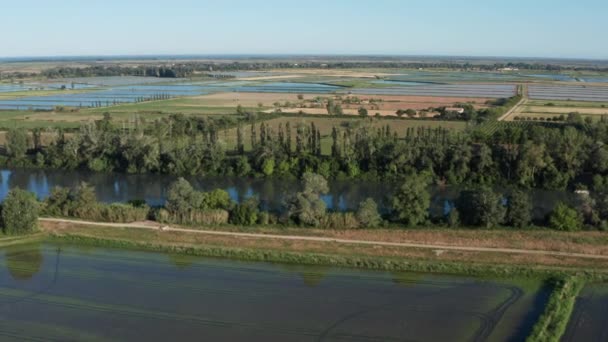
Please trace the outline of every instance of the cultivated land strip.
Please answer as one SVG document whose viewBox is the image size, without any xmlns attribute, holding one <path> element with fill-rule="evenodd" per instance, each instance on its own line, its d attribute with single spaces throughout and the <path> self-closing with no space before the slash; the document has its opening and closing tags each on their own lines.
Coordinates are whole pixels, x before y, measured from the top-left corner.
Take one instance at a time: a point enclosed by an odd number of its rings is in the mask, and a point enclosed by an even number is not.
<svg viewBox="0 0 608 342">
<path fill-rule="evenodd" d="M 528 101 L 528 90 L 526 85 L 520 85 L 522 86 L 518 87 L 518 91 L 522 97 L 520 101 L 504 114 L 497 119 L 499 121 L 503 121 L 506 119 L 518 109 Z"/>
<path fill-rule="evenodd" d="M 437 251 L 449 251 L 482 252 L 517 254 L 524 255 L 555 256 L 592 259 L 608 260 L 608 255 L 589 254 L 541 250 L 530 250 L 510 248 L 483 247 L 467 246 L 459 246 L 443 244 L 430 244 L 399 242 L 376 241 L 366 240 L 346 239 L 327 237 L 301 236 L 295 235 L 284 235 L 253 233 L 234 232 L 178 228 L 167 226 L 136 223 L 108 223 L 52 218 L 39 218 L 41 222 L 63 223 L 105 227 L 142 229 L 173 232 L 179 232 L 220 236 L 282 240 L 299 241 L 328 242 L 347 244 L 410 248 L 431 249 Z"/>
</svg>

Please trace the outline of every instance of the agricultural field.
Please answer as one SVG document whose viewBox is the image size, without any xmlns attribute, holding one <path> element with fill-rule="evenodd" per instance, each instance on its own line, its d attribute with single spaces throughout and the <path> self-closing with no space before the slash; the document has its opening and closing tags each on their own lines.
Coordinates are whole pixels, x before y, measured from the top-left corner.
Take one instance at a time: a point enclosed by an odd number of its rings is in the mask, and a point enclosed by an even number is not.
<svg viewBox="0 0 608 342">
<path fill-rule="evenodd" d="M 237 105 L 247 112 L 327 115 L 326 100 L 331 99 L 341 106 L 345 115 L 358 116 L 360 107 L 366 108 L 369 116 L 396 116 L 397 111 L 411 109 L 418 112 L 413 117 L 432 117 L 439 114 L 431 108 L 450 107 L 458 103 L 468 103 L 479 109 L 488 107 L 488 101 L 514 96 L 519 84 L 529 84 L 530 97 L 505 120 L 510 121 L 523 116 L 536 120 L 546 120 L 559 115 L 577 112 L 584 116 L 600 117 L 607 114 L 605 106 L 608 101 L 608 87 L 566 85 L 572 83 L 580 83 L 576 75 L 498 73 L 432 70 L 365 69 L 357 70 L 290 69 L 286 70 L 218 72 L 187 79 L 174 79 L 130 76 L 124 77 L 88 77 L 26 81 L 22 83 L 0 83 L 0 127 L 4 129 L 21 126 L 29 128 L 53 126 L 58 127 L 77 127 L 84 122 L 100 119 L 105 112 L 110 113 L 117 124 L 123 124 L 136 116 L 145 120 L 154 120 L 170 114 L 202 115 L 235 115 Z M 579 101 L 564 101 L 562 96 L 580 96 Z M 605 102 L 590 102 L 591 99 L 600 99 L 605 97 Z M 535 99 L 546 96 L 552 100 Z M 602 75 L 588 75 L 600 79 Z M 553 102 L 552 106 L 545 105 L 547 101 Z"/>
<path fill-rule="evenodd" d="M 3 336 L 39 336 L 45 339 L 61 339 L 68 335 L 80 340 L 167 340 L 175 337 L 176 330 L 182 338 L 210 337 L 214 340 L 306 340 L 369 339 L 391 341 L 406 335 L 419 340 L 481 340 L 504 341 L 525 339 L 547 299 L 548 290 L 542 286 L 542 281 L 490 279 L 393 272 L 382 272 L 204 258 L 191 256 L 90 247 L 74 244 L 43 243 L 5 248 L 0 258 L 0 300 L 11 305 L 11 315 L 0 323 Z M 117 328 L 116 321 L 129 323 L 129 329 Z M 439 319 L 443 322 L 441 329 L 435 329 Z"/>
<path fill-rule="evenodd" d="M 347 93 L 357 94 L 380 95 L 400 95 L 423 96 L 458 97 L 485 98 L 507 98 L 516 95 L 516 85 L 490 84 L 479 85 L 461 84 L 451 84 L 447 85 L 437 84 L 428 84 L 426 85 L 421 85 L 381 88 L 370 88 L 348 89 Z"/>
<path fill-rule="evenodd" d="M 530 99 L 537 100 L 587 101 L 596 102 L 608 102 L 608 87 L 602 86 L 570 85 L 530 85 L 528 90 Z"/>
<path fill-rule="evenodd" d="M 523 104 L 515 109 L 509 116 L 505 118 L 506 121 L 523 120 L 553 120 L 560 117 L 566 117 L 571 113 L 577 113 L 584 117 L 590 117 L 595 121 L 608 114 L 608 101 L 604 102 L 574 101 L 537 100 L 526 100 Z"/>
<path fill-rule="evenodd" d="M 565 334 L 562 339 L 563 342 L 586 341 L 604 341 L 608 340 L 608 284 L 588 284 L 579 295 L 576 301 L 574 311 L 571 317 Z"/>
</svg>

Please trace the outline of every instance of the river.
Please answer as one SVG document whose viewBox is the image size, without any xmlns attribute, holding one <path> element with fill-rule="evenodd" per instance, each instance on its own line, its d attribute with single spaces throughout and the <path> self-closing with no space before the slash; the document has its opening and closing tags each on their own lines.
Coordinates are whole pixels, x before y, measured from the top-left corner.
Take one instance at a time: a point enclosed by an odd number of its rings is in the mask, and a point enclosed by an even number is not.
<svg viewBox="0 0 608 342">
<path fill-rule="evenodd" d="M 4 198 L 10 189 L 18 187 L 34 192 L 39 198 L 46 198 L 54 186 L 75 187 L 81 182 L 86 182 L 94 187 L 99 200 L 103 202 L 124 202 L 137 199 L 144 200 L 149 204 L 155 206 L 164 204 L 168 187 L 178 178 L 172 175 L 142 174 L 133 175 L 114 173 L 95 173 L 86 171 L 2 169 L 0 173 L 0 199 Z M 236 202 L 251 196 L 257 196 L 264 209 L 279 212 L 282 208 L 285 197 L 301 189 L 301 182 L 293 180 L 228 177 L 214 178 L 193 176 L 185 178 L 198 190 L 225 189 Z M 329 209 L 341 211 L 356 210 L 360 202 L 367 198 L 372 198 L 378 203 L 381 211 L 387 212 L 389 204 L 389 197 L 399 185 L 392 182 L 368 182 L 357 180 L 346 180 L 344 181 L 330 181 L 330 192 L 323 197 Z M 562 191 L 554 191 L 532 190 L 531 194 L 534 206 L 534 218 L 541 218 L 549 212 L 558 201 L 573 202 L 573 195 Z M 432 201 L 431 216 L 439 216 L 448 213 L 461 189 L 457 187 L 440 188 L 431 186 Z"/>
</svg>

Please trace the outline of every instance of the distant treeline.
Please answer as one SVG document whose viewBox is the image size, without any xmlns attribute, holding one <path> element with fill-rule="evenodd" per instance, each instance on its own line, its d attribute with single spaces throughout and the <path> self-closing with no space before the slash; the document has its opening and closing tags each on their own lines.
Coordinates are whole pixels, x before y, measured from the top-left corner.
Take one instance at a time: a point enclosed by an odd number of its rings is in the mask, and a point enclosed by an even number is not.
<svg viewBox="0 0 608 342">
<path fill-rule="evenodd" d="M 333 179 L 401 180 L 409 174 L 426 172 L 436 184 L 463 185 L 513 185 L 524 188 L 573 189 L 583 184 L 593 190 L 608 190 L 608 120 L 583 120 L 580 115 L 572 114 L 563 123 L 552 127 L 507 125 L 499 128 L 491 136 L 475 129 L 457 133 L 443 129 L 413 128 L 397 132 L 388 125 L 372 125 L 369 121 L 379 119 L 348 120 L 323 133 L 313 122 L 271 126 L 264 122 L 252 124 L 244 117 L 239 120 L 226 118 L 214 119 L 174 115 L 145 125 L 136 123 L 134 127 L 120 129 L 111 124 L 109 116 L 93 124 L 83 125 L 80 130 L 68 136 L 60 131 L 45 136 L 51 142 L 42 146 L 40 129 L 33 132 L 33 145 L 25 130 L 12 130 L 7 133 L 6 156 L 2 164 L 9 166 L 63 169 L 83 169 L 101 172 L 152 173 L 184 175 L 230 175 L 260 177 L 300 178 L 305 172 L 314 172 Z"/>
<path fill-rule="evenodd" d="M 577 65 L 519 62 L 481 64 L 443 61 L 431 62 L 368 61 L 337 61 L 331 62 L 309 61 L 298 62 L 288 61 L 257 61 L 255 62 L 233 62 L 227 63 L 215 62 L 200 62 L 166 63 L 155 65 L 128 66 L 112 65 L 100 65 L 84 67 L 74 67 L 62 66 L 43 70 L 40 74 L 19 72 L 9 73 L 2 73 L 1 78 L 23 78 L 41 75 L 50 78 L 113 76 L 142 76 L 167 78 L 190 77 L 197 73 L 206 73 L 228 71 L 249 71 L 279 69 L 308 69 L 313 68 L 340 69 L 363 68 L 382 68 L 435 69 L 439 68 L 446 69 L 480 71 L 495 71 L 506 68 L 525 70 L 550 71 L 583 71 L 608 72 L 608 67 L 593 65 Z"/>
</svg>

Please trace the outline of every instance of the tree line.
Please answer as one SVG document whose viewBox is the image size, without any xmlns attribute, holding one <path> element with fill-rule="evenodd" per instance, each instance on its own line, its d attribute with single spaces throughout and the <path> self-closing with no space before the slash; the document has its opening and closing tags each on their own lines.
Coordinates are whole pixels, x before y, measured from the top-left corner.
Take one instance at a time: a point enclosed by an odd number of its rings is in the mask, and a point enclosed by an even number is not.
<svg viewBox="0 0 608 342">
<path fill-rule="evenodd" d="M 435 217 L 430 216 L 431 198 L 428 187 L 430 180 L 428 173 L 408 175 L 390 197 L 388 211 L 381 214 L 375 201 L 370 198 L 363 200 L 355 211 L 330 211 L 322 198 L 329 190 L 328 182 L 323 176 L 308 172 L 302 176 L 303 189 L 299 191 L 287 194 L 281 211 L 264 211 L 255 195 L 236 203 L 225 190 L 218 189 L 206 192 L 196 191 L 185 178 L 180 178 L 169 186 L 165 205 L 151 209 L 144 201 L 137 200 L 126 203 L 107 204 L 98 202 L 94 189 L 85 182 L 72 189 L 56 187 L 45 200 L 39 202 L 33 194 L 17 188 L 11 190 L 0 208 L 1 223 L 5 234 L 24 234 L 35 230 L 39 214 L 48 217 L 67 217 L 101 222 L 128 223 L 137 221 L 152 220 L 162 224 L 255 226 L 261 225 L 296 226 L 332 229 L 349 229 L 395 227 L 440 226 L 456 228 L 461 227 L 478 227 L 488 229 L 500 227 L 510 227 L 514 229 L 525 229 L 534 225 L 562 231 L 576 231 L 586 228 L 608 230 L 608 192 L 600 192 L 593 195 L 581 194 L 574 205 L 559 203 L 546 218 L 533 220 L 532 213 L 533 209 L 530 197 L 525 191 L 515 190 L 506 195 L 495 191 L 489 187 L 478 187 L 463 191 L 447 212 Z"/>
<path fill-rule="evenodd" d="M 81 169 L 104 172 L 153 173 L 184 175 L 229 175 L 259 177 L 300 178 L 305 172 L 315 172 L 329 179 L 399 180 L 411 173 L 428 173 L 436 185 L 497 185 L 558 190 L 579 189 L 601 190 L 608 187 L 608 120 L 602 119 L 596 122 L 572 119 L 561 125 L 544 127 L 536 125 L 500 127 L 490 136 L 473 128 L 463 132 L 456 132 L 441 128 L 409 128 L 399 133 L 387 125 L 372 124 L 374 119 L 349 120 L 343 125 L 333 127 L 330 133 L 322 133 L 313 120 L 310 124 L 281 124 L 273 126 L 265 122 L 229 119 L 211 119 L 174 115 L 146 125 L 136 122 L 128 128 L 115 127 L 108 116 L 94 123 L 84 125 L 71 135 L 54 130 L 49 146 L 42 146 L 41 129 L 30 134 L 21 128 L 7 132 L 5 165 L 63 169 Z"/>
<path fill-rule="evenodd" d="M 559 64 L 537 62 L 539 63 L 521 61 L 517 62 L 471 62 L 443 60 L 431 61 L 400 61 L 396 59 L 384 58 L 376 60 L 347 61 L 338 59 L 323 61 L 307 60 L 282 60 L 266 61 L 256 60 L 225 62 L 220 61 L 214 62 L 164 62 L 156 64 L 149 63 L 137 66 L 122 66 L 118 64 L 93 65 L 82 67 L 61 66 L 43 70 L 39 73 L 27 72 L 5 72 L 0 79 L 33 77 L 41 75 L 50 78 L 113 76 L 140 76 L 173 78 L 178 77 L 191 77 L 197 73 L 213 75 L 214 72 L 231 71 L 255 71 L 277 69 L 320 69 L 386 68 L 397 69 L 438 69 L 496 71 L 506 68 L 537 71 L 579 71 L 608 72 L 608 67 L 602 64 L 584 63 Z"/>
</svg>

